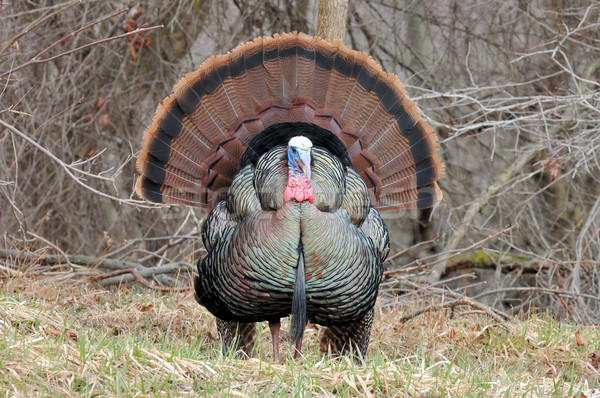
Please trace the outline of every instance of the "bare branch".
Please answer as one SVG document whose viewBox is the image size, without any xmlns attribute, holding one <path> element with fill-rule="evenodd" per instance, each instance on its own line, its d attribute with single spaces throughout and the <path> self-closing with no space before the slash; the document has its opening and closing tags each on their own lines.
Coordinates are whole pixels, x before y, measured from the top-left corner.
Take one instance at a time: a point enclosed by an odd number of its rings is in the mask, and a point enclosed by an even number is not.
<svg viewBox="0 0 600 398">
<path fill-rule="evenodd" d="M 92 42 L 48 58 L 42 58 L 42 56 L 58 45 L 73 37 L 79 33 L 115 16 L 127 11 L 127 9 L 122 9 L 100 18 L 68 34 L 44 49 L 27 62 L 19 66 L 13 67 L 4 73 L 0 74 L 0 78 L 4 78 L 22 69 L 32 65 L 47 63 L 88 48 L 115 40 L 162 28 L 165 27 L 161 25 L 145 28 L 140 28 L 133 31 Z M 78 2 L 56 12 L 57 13 L 62 12 L 73 5 L 77 4 Z"/>
<path fill-rule="evenodd" d="M 13 126 L 0 119 L 0 125 L 3 126 L 19 136 L 37 148 L 49 157 L 61 167 L 69 177 L 73 179 L 77 184 L 94 193 L 99 196 L 103 197 L 125 204 L 133 205 L 145 208 L 156 208 L 158 206 L 145 201 L 119 198 L 100 191 L 85 183 L 83 179 L 75 175 L 75 173 L 79 173 L 95 179 L 107 181 L 113 181 L 117 178 L 118 174 L 114 174 L 110 177 L 102 177 L 102 173 L 96 174 L 92 174 L 78 169 L 64 162 L 47 149 Z M 81 165 L 82 161 L 77 163 Z"/>
<path fill-rule="evenodd" d="M 448 308 L 454 308 L 460 306 L 469 306 L 477 309 L 493 319 L 497 322 L 505 322 L 508 318 L 506 315 L 496 310 L 481 303 L 465 298 L 461 298 L 453 301 L 435 304 L 425 307 L 406 315 L 400 317 L 399 321 L 403 323 L 424 313 L 432 311 L 437 311 Z"/>
<path fill-rule="evenodd" d="M 428 263 L 414 267 L 412 267 L 395 270 L 386 271 L 383 273 L 384 277 L 392 275 L 399 273 L 406 273 L 416 271 L 416 270 L 427 269 L 437 264 L 443 263 L 447 263 L 449 259 L 456 257 L 468 252 L 497 237 L 515 229 L 519 226 L 515 224 L 491 235 L 486 238 L 479 241 L 459 251 L 441 259 Z"/>
<path fill-rule="evenodd" d="M 30 23 L 27 27 L 14 37 L 6 42 L 0 49 L 0 53 L 4 53 L 6 50 L 12 46 L 19 40 L 33 30 L 37 28 L 46 21 L 50 20 L 58 15 L 71 8 L 81 3 L 83 0 L 77 0 L 69 3 L 65 6 L 45 16 L 41 17 Z M 61 5 L 57 5 L 60 7 Z"/>
<path fill-rule="evenodd" d="M 97 276 L 91 277 L 90 282 L 100 282 L 101 285 L 106 286 L 120 284 L 135 280 L 144 286 L 153 290 L 157 290 L 163 292 L 168 292 L 187 291 L 191 289 L 189 287 L 181 288 L 177 288 L 158 286 L 151 284 L 145 277 L 154 276 L 165 273 L 171 273 L 180 269 L 171 263 L 169 266 L 158 267 L 141 271 L 136 268 L 128 268 Z"/>
</svg>

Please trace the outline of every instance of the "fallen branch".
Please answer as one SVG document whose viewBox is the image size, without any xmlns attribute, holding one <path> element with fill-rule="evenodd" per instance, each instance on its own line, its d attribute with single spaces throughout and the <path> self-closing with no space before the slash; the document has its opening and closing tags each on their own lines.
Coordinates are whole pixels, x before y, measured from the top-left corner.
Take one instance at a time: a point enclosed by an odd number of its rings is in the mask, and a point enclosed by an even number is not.
<svg viewBox="0 0 600 398">
<path fill-rule="evenodd" d="M 572 292 L 564 290 L 535 287 L 511 287 L 509 288 L 500 288 L 492 290 L 488 290 L 480 293 L 474 296 L 473 299 L 478 299 L 482 297 L 497 294 L 519 292 L 527 292 L 545 294 L 551 295 L 555 295 L 560 298 L 569 298 L 573 299 L 578 298 L 585 298 L 600 301 L 600 296 L 596 296 L 589 294 Z"/>
<path fill-rule="evenodd" d="M 190 264 L 183 262 L 175 262 L 156 267 L 146 267 L 139 263 L 82 255 L 67 255 L 43 254 L 10 250 L 0 249 L 0 258 L 8 259 L 12 259 L 13 261 L 35 263 L 46 265 L 53 265 L 68 264 L 88 267 L 91 268 L 102 268 L 115 270 L 115 272 L 92 277 L 91 281 L 99 281 L 104 286 L 112 285 L 136 280 L 148 287 L 153 289 L 157 289 L 147 281 L 142 282 L 135 276 L 139 276 L 143 279 L 151 276 L 182 272 L 194 272 L 194 267 Z M 7 267 L 7 272 L 11 273 L 19 271 Z M 172 291 L 165 287 L 163 291 Z M 120 277 L 118 275 L 131 274 Z M 131 271 L 135 269 L 135 273 Z"/>
<path fill-rule="evenodd" d="M 549 266 L 549 263 L 544 261 L 538 261 L 532 256 L 528 256 L 523 254 L 507 253 L 483 249 L 480 249 L 475 251 L 458 256 L 448 261 L 446 269 L 446 275 L 455 270 L 476 268 L 483 269 L 507 269 L 512 270 L 517 269 L 521 271 L 532 271 L 536 272 Z"/>
<path fill-rule="evenodd" d="M 126 268 L 135 268 L 140 270 L 148 268 L 139 263 L 123 261 L 83 255 L 66 255 L 44 254 L 14 250 L 0 249 L 0 258 L 6 259 L 11 258 L 16 261 L 23 262 L 33 262 L 41 264 L 50 265 L 71 264 L 92 267 L 96 267 L 119 270 Z"/>
<path fill-rule="evenodd" d="M 156 275 L 160 273 L 168 273 L 178 269 L 173 267 L 174 263 L 165 266 L 153 268 L 148 268 L 144 271 L 144 275 L 135 268 L 129 268 L 98 276 L 91 277 L 90 282 L 100 282 L 101 285 L 105 286 L 124 283 L 135 280 L 146 287 L 155 290 L 163 292 L 186 291 L 190 289 L 189 287 L 180 288 L 176 287 L 175 288 L 152 285 L 144 276 L 149 276 Z M 164 269 L 169 266 L 171 266 L 167 269 Z"/>
<path fill-rule="evenodd" d="M 11 275 L 14 276 L 20 275 L 21 274 L 17 271 L 9 267 L 2 265 L 0 265 L 0 272 L 6 272 L 6 273 Z"/>
<path fill-rule="evenodd" d="M 467 298 L 461 298 L 454 301 L 436 304 L 428 306 L 401 317 L 400 322 L 404 323 L 413 318 L 430 311 L 434 311 L 461 306 L 469 306 L 479 310 L 498 322 L 502 322 L 508 320 L 508 316 L 503 313 L 481 303 L 473 301 Z"/>
<path fill-rule="evenodd" d="M 493 234 L 459 251 L 441 259 L 436 260 L 436 261 L 416 266 L 396 270 L 392 270 L 384 272 L 383 275 L 385 277 L 399 273 L 406 273 L 429 268 L 437 264 L 444 262 L 444 270 L 445 268 L 445 263 L 450 259 L 455 257 L 460 256 L 489 241 L 499 236 L 516 228 L 518 228 L 518 223 L 511 226 Z"/>
</svg>

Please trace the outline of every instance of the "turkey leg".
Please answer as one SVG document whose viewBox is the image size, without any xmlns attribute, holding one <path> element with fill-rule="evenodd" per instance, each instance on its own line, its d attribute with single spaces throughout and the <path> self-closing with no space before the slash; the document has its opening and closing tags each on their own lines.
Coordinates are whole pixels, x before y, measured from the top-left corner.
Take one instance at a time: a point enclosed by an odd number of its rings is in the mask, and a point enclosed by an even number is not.
<svg viewBox="0 0 600 398">
<path fill-rule="evenodd" d="M 269 327 L 271 334 L 272 338 L 273 350 L 273 362 L 275 363 L 279 363 L 279 336 L 280 328 L 281 324 L 279 319 L 275 321 L 269 321 Z"/>
<path fill-rule="evenodd" d="M 300 358 L 302 345 L 303 340 L 301 337 L 300 339 L 296 341 L 295 348 L 294 359 Z"/>
</svg>

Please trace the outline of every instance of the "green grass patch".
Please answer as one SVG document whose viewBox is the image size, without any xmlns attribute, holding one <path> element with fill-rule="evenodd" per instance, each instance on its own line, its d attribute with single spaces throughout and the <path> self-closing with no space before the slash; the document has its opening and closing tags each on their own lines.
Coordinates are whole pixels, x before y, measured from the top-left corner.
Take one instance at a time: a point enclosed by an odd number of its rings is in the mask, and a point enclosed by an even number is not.
<svg viewBox="0 0 600 398">
<path fill-rule="evenodd" d="M 9 396 L 153 396 L 344 397 L 460 396 L 483 397 L 588 397 L 600 395 L 598 363 L 592 359 L 600 354 L 600 340 L 598 327 L 563 324 L 548 316 L 539 315 L 523 320 L 514 320 L 500 324 L 478 314 L 450 315 L 443 311 L 426 313 L 403 324 L 397 321 L 405 312 L 401 309 L 378 311 L 372 334 L 372 342 L 365 363 L 357 363 L 349 357 L 333 358 L 318 351 L 318 325 L 307 328 L 304 358 L 292 360 L 292 344 L 283 341 L 284 364 L 273 364 L 269 328 L 261 324 L 255 358 L 242 360 L 233 355 L 222 356 L 213 317 L 195 302 L 191 293 L 164 294 L 127 288 L 104 290 L 93 286 L 51 285 L 33 280 L 5 280 L 0 293 L 0 390 Z"/>
</svg>

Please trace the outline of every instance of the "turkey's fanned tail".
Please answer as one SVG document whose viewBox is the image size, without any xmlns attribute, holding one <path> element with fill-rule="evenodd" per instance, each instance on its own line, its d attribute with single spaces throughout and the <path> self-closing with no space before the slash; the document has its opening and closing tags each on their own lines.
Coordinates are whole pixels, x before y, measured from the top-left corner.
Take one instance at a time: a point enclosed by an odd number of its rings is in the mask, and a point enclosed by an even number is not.
<svg viewBox="0 0 600 398">
<path fill-rule="evenodd" d="M 236 48 L 226 55 L 211 57 L 196 71 L 186 75 L 158 108 L 152 123 L 145 132 L 142 151 L 136 164 L 140 175 L 136 188 L 139 195 L 151 201 L 209 207 L 224 196 L 235 175 L 241 169 L 244 152 L 257 150 L 250 145 L 253 138 L 270 126 L 278 123 L 295 122 L 311 123 L 330 131 L 345 147 L 353 167 L 366 182 L 373 206 L 381 210 L 401 208 L 423 208 L 433 206 L 441 200 L 442 194 L 437 184 L 443 173 L 443 165 L 437 153 L 437 138 L 431 127 L 426 124 L 396 76 L 383 72 L 380 66 L 366 54 L 351 50 L 338 42 L 329 42 L 299 32 L 258 38 Z M 274 140 L 273 145 L 286 144 Z"/>
</svg>

